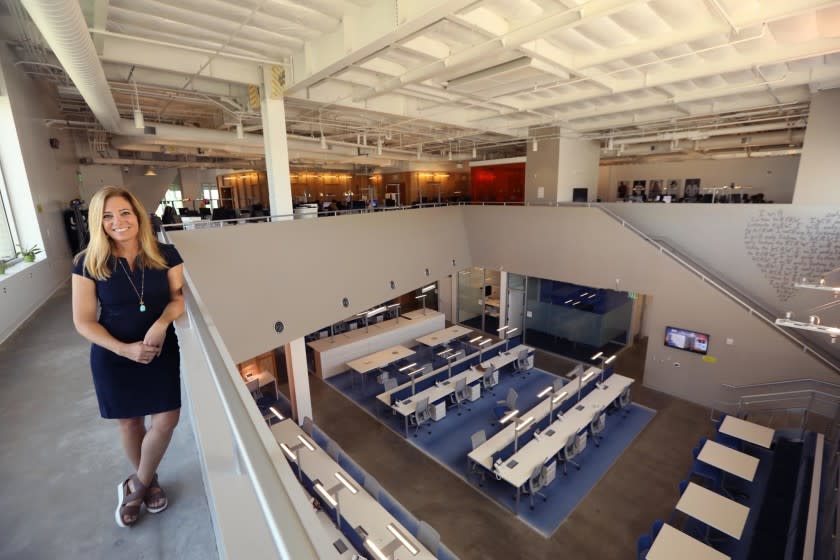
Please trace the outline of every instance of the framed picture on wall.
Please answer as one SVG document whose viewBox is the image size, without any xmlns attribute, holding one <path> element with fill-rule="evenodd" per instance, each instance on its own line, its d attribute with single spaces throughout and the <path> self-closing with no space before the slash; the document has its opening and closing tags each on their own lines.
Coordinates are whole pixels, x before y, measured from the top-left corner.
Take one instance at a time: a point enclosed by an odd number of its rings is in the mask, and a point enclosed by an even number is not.
<svg viewBox="0 0 840 560">
<path fill-rule="evenodd" d="M 678 198 L 681 194 L 681 179 L 668 179 L 666 186 L 666 190 L 664 193 Z"/>
<path fill-rule="evenodd" d="M 700 178 L 694 178 L 690 179 L 686 179 L 685 182 L 685 195 L 684 195 L 686 199 L 696 199 L 699 197 L 701 180 Z"/>
<path fill-rule="evenodd" d="M 634 180 L 632 188 L 631 198 L 636 199 L 642 199 L 642 197 L 646 197 L 646 190 L 647 180 Z"/>
<path fill-rule="evenodd" d="M 655 200 L 663 194 L 663 185 L 664 181 L 661 179 L 651 179 L 649 182 L 649 187 L 648 192 L 651 199 Z"/>
<path fill-rule="evenodd" d="M 629 194 L 629 186 L 627 181 L 618 181 L 617 190 L 617 199 L 622 200 L 626 199 Z"/>
</svg>

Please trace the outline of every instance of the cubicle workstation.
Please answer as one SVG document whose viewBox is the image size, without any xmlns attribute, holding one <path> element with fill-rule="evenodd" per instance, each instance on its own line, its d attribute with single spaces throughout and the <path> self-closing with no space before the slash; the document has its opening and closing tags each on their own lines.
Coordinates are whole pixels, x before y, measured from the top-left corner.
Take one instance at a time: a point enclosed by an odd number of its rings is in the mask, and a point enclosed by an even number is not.
<svg viewBox="0 0 840 560">
<path fill-rule="evenodd" d="M 425 313 L 419 310 L 391 319 L 369 324 L 367 328 L 363 327 L 333 335 L 327 334 L 321 338 L 307 343 L 308 347 L 312 350 L 316 375 L 324 380 L 347 370 L 347 363 L 356 359 L 396 345 L 411 346 L 418 337 L 443 329 L 445 325 L 445 317 L 443 313 L 428 308 Z"/>
<path fill-rule="evenodd" d="M 533 365 L 533 355 L 534 349 L 524 345 L 520 345 L 510 350 L 499 352 L 499 354 L 452 377 L 438 381 L 434 384 L 414 394 L 408 396 L 391 404 L 389 395 L 382 394 L 377 396 L 380 401 L 391 406 L 394 413 L 404 416 L 405 434 L 408 435 L 409 419 L 417 410 L 418 403 L 426 402 L 430 405 L 443 402 L 454 393 L 459 383 L 463 381 L 469 389 L 469 400 L 477 400 L 481 394 L 481 388 L 478 383 L 484 380 L 486 372 L 498 374 L 504 367 L 518 360 L 523 352 L 528 354 L 531 360 L 525 360 L 525 364 Z M 445 414 L 445 408 L 437 412 L 433 420 L 441 419 Z"/>
<path fill-rule="evenodd" d="M 363 481 L 346 470 L 291 419 L 287 419 L 271 426 L 271 430 L 284 455 L 299 475 L 302 483 L 319 499 L 325 509 L 334 515 L 342 532 L 358 550 L 372 558 L 427 560 L 435 559 L 437 551 L 430 551 L 416 538 L 411 530 L 403 525 L 369 492 L 366 476 L 362 474 Z"/>
<path fill-rule="evenodd" d="M 452 326 L 415 339 L 416 341 L 427 346 L 432 347 L 445 344 L 474 332 L 470 329 L 457 324 Z"/>
<path fill-rule="evenodd" d="M 400 360 L 407 358 L 416 352 L 402 345 L 397 345 L 351 361 L 346 364 L 349 369 L 358 373 L 361 377 L 364 384 L 368 374 L 378 370 Z"/>
</svg>

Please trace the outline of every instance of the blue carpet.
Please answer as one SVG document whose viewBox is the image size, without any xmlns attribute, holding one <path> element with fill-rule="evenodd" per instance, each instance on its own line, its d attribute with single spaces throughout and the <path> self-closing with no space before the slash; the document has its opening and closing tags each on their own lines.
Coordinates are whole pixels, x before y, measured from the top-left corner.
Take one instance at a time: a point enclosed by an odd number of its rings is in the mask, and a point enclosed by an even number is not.
<svg viewBox="0 0 840 560">
<path fill-rule="evenodd" d="M 515 508 L 515 491 L 506 483 L 497 480 L 489 473 L 481 487 L 467 476 L 467 455 L 471 449 L 471 434 L 479 430 L 484 430 L 488 439 L 501 429 L 496 420 L 493 410 L 499 400 L 503 400 L 511 387 L 519 394 L 517 406 L 522 411 L 528 410 L 538 403 L 537 394 L 558 378 L 554 375 L 535 368 L 525 373 L 513 374 L 506 367 L 499 379 L 499 383 L 490 394 L 483 394 L 480 400 L 448 409 L 445 419 L 424 425 L 420 430 L 409 429 L 408 441 L 510 511 Z M 580 471 L 571 468 L 567 476 L 563 475 L 562 466 L 558 466 L 557 478 L 542 491 L 549 499 L 535 498 L 535 510 L 530 510 L 528 496 L 522 495 L 518 517 L 545 537 L 549 537 L 601 478 L 653 417 L 656 411 L 631 403 L 627 417 L 619 413 L 609 415 L 600 448 L 596 448 L 590 439 L 585 450 L 575 459 L 581 466 Z M 403 417 L 394 414 L 375 398 L 382 386 L 369 381 L 364 389 L 359 388 L 358 378 L 354 383 L 350 372 L 327 378 L 328 383 L 379 420 L 401 435 L 405 435 Z M 521 446 L 532 436 L 531 429 L 520 440 Z M 546 417 L 538 424 L 541 429 L 549 422 Z"/>
</svg>

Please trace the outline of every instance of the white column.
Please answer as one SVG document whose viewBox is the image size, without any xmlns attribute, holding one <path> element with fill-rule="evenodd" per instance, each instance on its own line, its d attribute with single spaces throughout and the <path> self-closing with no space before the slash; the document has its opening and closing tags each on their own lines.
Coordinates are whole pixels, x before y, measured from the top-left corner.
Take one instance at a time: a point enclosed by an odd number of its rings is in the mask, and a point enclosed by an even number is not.
<svg viewBox="0 0 840 560">
<path fill-rule="evenodd" d="M 499 327 L 505 326 L 507 323 L 508 280 L 508 272 L 504 270 L 500 270 L 500 281 L 499 296 L 500 300 L 499 317 Z"/>
<path fill-rule="evenodd" d="M 836 186 L 836 179 L 840 173 L 840 161 L 837 157 L 837 147 L 840 142 L 840 89 L 814 92 L 811 100 L 810 111 L 793 197 L 793 204 L 834 205 L 840 203 L 840 190 Z"/>
<path fill-rule="evenodd" d="M 450 316 L 446 318 L 453 323 L 457 323 L 458 315 L 459 287 L 459 273 L 456 273 L 448 277 L 451 285 L 451 298 L 449 312 Z"/>
<path fill-rule="evenodd" d="M 266 65 L 262 67 L 263 73 L 263 83 L 261 89 L 261 111 L 263 130 L 270 211 L 272 215 L 293 215 L 290 177 L 288 148 L 285 121 L 285 110 L 283 98 L 284 79 L 280 68 Z"/>
<path fill-rule="evenodd" d="M 531 137 L 527 143 L 525 194 L 525 201 L 539 203 L 572 202 L 574 188 L 588 188 L 588 201 L 595 201 L 598 195 L 600 148 L 600 142 L 571 137 L 572 132 L 554 128 L 531 129 L 530 133 Z M 535 136 L 537 140 L 537 151 L 533 151 Z"/>
<path fill-rule="evenodd" d="M 290 390 L 292 412 L 298 423 L 302 424 L 304 417 L 312 417 L 312 409 L 304 338 L 300 337 L 285 345 L 286 364 Z"/>
</svg>

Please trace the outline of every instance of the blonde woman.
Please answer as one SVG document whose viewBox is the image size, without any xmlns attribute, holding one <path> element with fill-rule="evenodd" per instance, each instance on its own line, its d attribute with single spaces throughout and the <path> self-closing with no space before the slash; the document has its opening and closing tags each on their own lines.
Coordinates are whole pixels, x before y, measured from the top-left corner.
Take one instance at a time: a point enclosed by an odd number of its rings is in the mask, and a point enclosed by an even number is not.
<svg viewBox="0 0 840 560">
<path fill-rule="evenodd" d="M 168 446 L 180 413 L 180 361 L 178 343 L 172 322 L 183 313 L 183 267 L 181 257 L 173 246 L 158 243 L 153 234 L 148 214 L 137 198 L 125 189 L 106 186 L 92 197 L 89 207 L 90 242 L 88 248 L 75 258 L 72 279 L 73 320 L 77 331 L 91 343 L 90 363 L 100 411 L 103 418 L 118 419 L 122 445 L 136 472 L 118 484 L 118 505 L 115 513 L 116 523 L 122 527 L 132 526 L 138 520 L 142 502 L 150 513 L 162 512 L 168 505 L 167 497 L 157 481 L 156 470 Z M 144 418 L 151 414 L 151 426 L 146 428 Z"/>
</svg>

